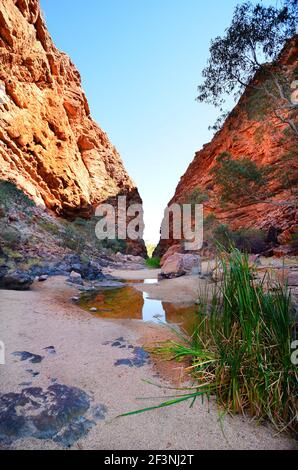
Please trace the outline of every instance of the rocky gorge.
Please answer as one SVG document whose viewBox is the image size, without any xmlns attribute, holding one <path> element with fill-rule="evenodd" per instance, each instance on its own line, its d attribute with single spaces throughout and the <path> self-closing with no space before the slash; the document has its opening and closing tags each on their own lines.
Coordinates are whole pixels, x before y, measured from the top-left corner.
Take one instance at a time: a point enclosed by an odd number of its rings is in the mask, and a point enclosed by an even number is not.
<svg viewBox="0 0 298 470">
<path fill-rule="evenodd" d="M 1 265 L 1 283 L 3 287 L 28 288 L 37 275 L 59 274 L 73 271 L 73 263 L 83 276 L 91 277 L 100 272 L 100 265 L 105 264 L 104 253 L 98 254 L 99 244 L 94 234 L 96 222 L 94 211 L 98 204 L 107 202 L 117 209 L 117 196 L 125 196 L 127 205 L 135 203 L 142 204 L 137 188 L 127 173 L 119 154 L 106 135 L 91 117 L 87 99 L 82 89 L 80 75 L 68 56 L 56 48 L 47 30 L 38 0 L 19 1 L 5 0 L 0 5 L 0 187 Z M 145 256 L 146 251 L 143 239 L 118 242 L 113 249 Z M 77 219 L 81 224 L 73 223 Z"/>
<path fill-rule="evenodd" d="M 26 193 L 39 207 L 44 207 L 53 214 L 72 220 L 77 217 L 90 217 L 99 203 L 108 202 L 116 207 L 116 197 L 122 195 L 127 197 L 127 205 L 134 203 L 142 203 L 137 188 L 125 170 L 121 157 L 104 132 L 92 119 L 86 97 L 82 89 L 80 75 L 68 56 L 56 48 L 47 30 L 38 0 L 25 0 L 19 1 L 3 0 L 0 7 L 0 178 L 11 182 Z M 144 243 L 140 240 L 133 244 L 136 254 L 146 254 Z"/>
<path fill-rule="evenodd" d="M 295 398 L 297 370 L 290 358 L 291 341 L 297 334 L 298 291 L 296 170 L 297 166 L 296 142 L 286 125 L 260 104 L 254 93 L 247 89 L 214 138 L 198 152 L 177 187 L 170 204 L 203 203 L 206 237 L 201 250 L 186 252 L 183 240 L 169 239 L 161 240 L 150 260 L 143 239 L 98 239 L 96 207 L 103 203 L 110 203 L 118 214 L 117 196 L 126 196 L 126 206 L 142 203 L 138 188 L 128 174 L 118 152 L 105 133 L 92 118 L 79 73 L 69 57 L 56 48 L 46 27 L 39 0 L 1 0 L 0 7 L 0 438 L 0 449 L 195 449 L 296 449 Z M 250 201 L 237 199 L 236 203 L 223 204 L 216 174 L 224 158 L 240 161 L 244 159 L 273 171 L 267 172 L 270 201 Z M 297 64 L 297 36 L 286 44 L 278 59 L 291 75 Z M 219 230 L 224 236 L 237 234 L 238 250 L 227 243 L 218 254 L 214 241 Z M 171 407 L 173 394 L 190 393 L 191 407 Z M 140 413 L 140 399 L 150 396 L 150 413 Z M 220 394 L 227 389 L 232 378 L 234 397 L 223 400 Z M 291 169 L 291 188 L 282 177 Z M 253 248 L 246 245 L 248 237 L 253 240 Z M 152 391 L 152 386 L 158 386 L 157 398 Z M 156 398 L 164 401 L 158 409 Z M 253 80 L 263 81 L 258 74 Z M 222 329 L 222 319 L 228 320 Z"/>
</svg>

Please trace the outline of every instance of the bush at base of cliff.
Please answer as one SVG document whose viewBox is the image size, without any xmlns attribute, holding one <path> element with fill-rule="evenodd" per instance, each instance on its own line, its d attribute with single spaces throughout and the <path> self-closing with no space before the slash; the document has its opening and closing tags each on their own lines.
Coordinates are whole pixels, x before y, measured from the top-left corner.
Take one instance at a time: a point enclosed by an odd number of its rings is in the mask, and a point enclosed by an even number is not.
<svg viewBox="0 0 298 470">
<path fill-rule="evenodd" d="M 150 268 L 158 269 L 160 268 L 160 264 L 161 258 L 159 257 L 151 257 L 146 260 L 146 265 Z"/>
<path fill-rule="evenodd" d="M 127 252 L 127 244 L 125 240 L 121 240 L 117 238 L 113 240 L 106 239 L 100 240 L 96 237 L 95 228 L 98 220 L 93 217 L 89 219 L 76 218 L 73 222 L 64 221 L 64 228 L 63 233 L 57 236 L 61 239 L 60 245 L 70 249 L 78 253 L 88 252 L 92 251 L 92 254 L 98 253 L 102 253 L 106 255 L 111 255 L 118 252 L 125 253 Z M 53 232 L 52 228 L 49 229 Z"/>
<path fill-rule="evenodd" d="M 127 245 L 125 240 L 123 240 L 117 239 L 113 240 L 106 239 L 98 242 L 100 247 L 104 248 L 104 249 L 112 251 L 112 253 L 118 253 L 118 252 L 122 253 L 126 253 Z"/>
<path fill-rule="evenodd" d="M 73 251 L 78 252 L 76 253 L 81 253 L 84 251 L 85 247 L 85 237 L 81 234 L 70 224 L 65 227 L 65 228 L 63 232 L 60 236 L 61 237 L 60 246 L 68 248 Z"/>
<path fill-rule="evenodd" d="M 242 252 L 253 254 L 259 254 L 267 250 L 267 246 L 266 241 L 266 237 L 265 233 L 260 230 L 242 228 L 237 230 L 232 230 L 226 225 L 222 224 L 217 226 L 213 231 L 211 239 L 213 243 L 222 245 L 224 248 L 228 248 L 232 245 Z"/>
</svg>

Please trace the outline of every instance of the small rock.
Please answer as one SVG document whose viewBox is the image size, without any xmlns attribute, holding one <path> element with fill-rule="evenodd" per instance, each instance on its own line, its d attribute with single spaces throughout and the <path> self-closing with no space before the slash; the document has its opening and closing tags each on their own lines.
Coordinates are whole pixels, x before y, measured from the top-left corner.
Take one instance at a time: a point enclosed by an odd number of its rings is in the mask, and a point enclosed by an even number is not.
<svg viewBox="0 0 298 470">
<path fill-rule="evenodd" d="M 42 275 L 38 277 L 38 282 L 43 282 L 47 280 L 48 279 L 48 275 Z"/>
<path fill-rule="evenodd" d="M 71 271 L 70 275 L 69 276 L 68 281 L 74 284 L 83 285 L 82 275 L 74 271 Z"/>
<path fill-rule="evenodd" d="M 75 271 L 73 271 L 71 272 L 69 277 L 72 279 L 81 279 L 81 274 Z"/>
<path fill-rule="evenodd" d="M 215 282 L 222 281 L 224 275 L 224 271 L 222 267 L 218 266 L 213 270 L 212 275 L 212 280 Z"/>
<path fill-rule="evenodd" d="M 26 373 L 27 371 L 30 375 L 31 374 L 32 377 L 36 377 L 41 374 L 39 373 L 41 372 L 35 371 L 32 369 L 26 369 Z"/>
<path fill-rule="evenodd" d="M 70 300 L 74 302 L 76 302 L 80 300 L 80 298 L 76 296 L 73 297 L 72 296 Z"/>
<path fill-rule="evenodd" d="M 32 353 L 27 351 L 17 351 L 12 353 L 13 356 L 19 357 L 21 361 L 27 361 L 27 360 L 33 364 L 41 363 L 44 358 L 44 357 L 37 354 Z"/>
<path fill-rule="evenodd" d="M 93 308 L 90 308 L 90 312 L 96 312 L 99 310 L 95 307 L 91 307 Z"/>
<path fill-rule="evenodd" d="M 56 353 L 55 347 L 53 346 L 47 346 L 49 347 L 45 347 L 44 349 L 47 353 L 51 355 L 55 355 Z"/>
</svg>

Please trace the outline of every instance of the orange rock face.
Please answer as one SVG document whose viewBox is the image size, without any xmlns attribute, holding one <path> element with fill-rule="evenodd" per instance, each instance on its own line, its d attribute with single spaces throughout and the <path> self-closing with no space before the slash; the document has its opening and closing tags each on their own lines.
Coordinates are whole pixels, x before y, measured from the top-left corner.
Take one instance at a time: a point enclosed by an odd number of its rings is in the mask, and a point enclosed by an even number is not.
<svg viewBox="0 0 298 470">
<path fill-rule="evenodd" d="M 1 0 L 0 7 L 0 179 L 9 179 L 14 182 L 37 202 L 63 216 L 88 215 L 92 207 L 120 194 L 128 196 L 129 201 L 136 203 L 141 202 L 137 189 L 127 173 L 116 149 L 110 142 L 107 136 L 91 118 L 88 103 L 81 86 L 80 74 L 67 55 L 59 51 L 53 43 L 43 20 L 38 0 Z"/>
<path fill-rule="evenodd" d="M 274 167 L 281 172 L 286 169 L 287 164 L 282 159 L 289 152 L 296 152 L 298 158 L 297 138 L 294 133 L 288 132 L 288 127 L 275 117 L 273 113 L 265 110 L 262 118 L 252 117 L 250 111 L 252 92 L 247 89 L 219 132 L 217 132 L 212 141 L 206 145 L 198 152 L 177 186 L 175 194 L 169 204 L 185 202 L 186 196 L 199 187 L 203 193 L 208 192 L 209 199 L 204 205 L 204 216 L 214 214 L 220 223 L 227 224 L 233 229 L 246 228 L 262 229 L 266 231 L 272 226 L 277 228 L 280 232 L 279 243 L 288 243 L 298 224 L 298 215 L 295 206 L 261 203 L 241 205 L 241 201 L 231 207 L 222 208 L 219 196 L 219 190 L 214 181 L 212 170 L 218 165 L 217 158 L 222 152 L 229 152 L 233 159 L 246 157 L 257 163 L 258 166 Z M 298 60 L 297 37 L 285 47 L 280 57 L 283 64 L 291 70 L 297 65 Z M 274 202 L 278 203 L 288 201 L 293 198 L 288 190 L 283 187 L 280 180 L 275 177 L 277 172 L 273 172 L 269 184 L 270 188 L 274 193 Z M 172 246 L 177 247 L 177 240 L 172 239 L 168 240 L 161 240 L 155 252 L 156 255 L 163 255 Z M 297 166 L 292 170 L 297 172 Z"/>
</svg>

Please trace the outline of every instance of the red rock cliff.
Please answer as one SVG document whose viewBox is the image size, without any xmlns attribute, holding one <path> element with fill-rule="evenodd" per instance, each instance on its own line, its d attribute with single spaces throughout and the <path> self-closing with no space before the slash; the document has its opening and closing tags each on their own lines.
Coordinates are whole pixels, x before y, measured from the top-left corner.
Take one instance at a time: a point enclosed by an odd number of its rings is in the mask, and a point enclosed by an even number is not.
<svg viewBox="0 0 298 470">
<path fill-rule="evenodd" d="M 120 194 L 127 194 L 130 201 L 141 203 L 137 189 L 127 173 L 116 149 L 110 142 L 107 136 L 91 118 L 88 103 L 81 86 L 80 74 L 67 55 L 57 49 L 53 43 L 45 25 L 38 0 L 1 0 L 0 7 L 0 178 L 12 180 L 38 203 L 43 205 L 61 215 L 71 216 L 88 214 L 92 206 Z"/>
<path fill-rule="evenodd" d="M 204 205 L 204 215 L 214 214 L 220 223 L 228 224 L 232 229 L 245 228 L 254 228 L 266 231 L 272 226 L 276 227 L 280 233 L 279 238 L 279 243 L 287 243 L 297 228 L 298 218 L 297 210 L 293 206 L 258 203 L 243 206 L 240 202 L 232 207 L 222 209 L 218 195 L 219 191 L 215 184 L 212 169 L 218 165 L 217 158 L 222 152 L 229 152 L 233 159 L 245 157 L 254 161 L 260 166 L 265 165 L 282 171 L 286 164 L 282 158 L 288 151 L 295 152 L 298 158 L 297 138 L 294 133 L 288 132 L 287 126 L 275 117 L 273 113 L 267 112 L 259 119 L 250 116 L 249 110 L 251 102 L 255 99 L 250 88 L 245 91 L 238 103 L 225 122 L 220 131 L 216 133 L 212 141 L 206 145 L 199 151 L 178 184 L 175 194 L 169 204 L 185 202 L 185 197 L 198 187 L 204 192 L 208 190 L 209 200 Z M 297 65 L 298 60 L 297 37 L 286 45 L 280 56 L 280 61 L 292 72 Z M 274 202 L 289 201 L 289 191 L 284 188 L 279 179 L 275 178 L 276 172 L 273 172 L 269 184 L 275 194 Z M 170 240 L 161 240 L 155 252 L 156 255 L 162 255 L 171 246 L 178 242 L 170 238 Z M 297 164 L 292 170 L 297 172 Z"/>
</svg>

